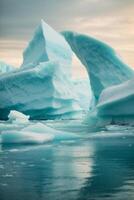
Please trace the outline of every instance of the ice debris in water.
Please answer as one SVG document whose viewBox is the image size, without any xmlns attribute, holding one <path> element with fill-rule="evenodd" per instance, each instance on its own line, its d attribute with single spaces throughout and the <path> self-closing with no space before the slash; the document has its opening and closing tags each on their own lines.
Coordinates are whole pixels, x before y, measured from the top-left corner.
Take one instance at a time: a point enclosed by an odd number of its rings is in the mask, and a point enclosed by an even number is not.
<svg viewBox="0 0 134 200">
<path fill-rule="evenodd" d="M 18 123 L 16 124 L 24 123 L 22 124 L 27 123 L 29 122 L 29 116 L 28 115 L 24 115 L 24 114 L 19 112 L 15 110 L 11 110 L 8 116 L 8 122 L 11 123 Z"/>
<path fill-rule="evenodd" d="M 2 131 L 1 129 L 1 136 L 0 134 L 1 140 L 0 138 L 0 143 L 5 144 L 15 143 L 15 144 L 19 143 L 20 144 L 35 144 L 35 143 L 39 144 L 51 141 L 67 140 L 76 139 L 80 137 L 76 134 L 67 132 L 59 131 L 47 126 L 46 125 L 39 122 L 35 122 L 35 124 L 33 124 L 27 119 L 30 117 L 16 111 L 11 111 L 9 115 L 9 118 L 8 123 L 12 124 L 14 129 L 11 130 L 10 128 L 6 130 L 4 127 Z M 16 123 L 21 123 L 26 126 L 20 126 L 16 128 Z"/>
</svg>

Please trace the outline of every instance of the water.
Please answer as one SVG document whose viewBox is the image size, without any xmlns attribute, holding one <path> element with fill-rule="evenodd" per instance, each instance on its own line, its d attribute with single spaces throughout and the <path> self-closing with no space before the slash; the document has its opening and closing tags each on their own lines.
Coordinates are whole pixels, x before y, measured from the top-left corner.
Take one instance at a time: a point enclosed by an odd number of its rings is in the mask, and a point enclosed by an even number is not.
<svg viewBox="0 0 134 200">
<path fill-rule="evenodd" d="M 125 127 L 110 126 L 107 130 L 96 133 L 85 133 L 85 137 L 78 140 L 72 140 L 55 142 L 51 142 L 41 145 L 1 145 L 0 156 L 0 200 L 23 200 L 27 199 L 36 200 L 117 200 L 133 200 L 134 198 L 134 132 L 133 128 Z M 66 131 L 72 130 L 75 132 L 81 132 L 84 136 L 85 127 L 80 127 L 74 124 L 59 122 L 55 123 L 47 122 L 52 126 L 62 130 L 66 129 Z"/>
</svg>

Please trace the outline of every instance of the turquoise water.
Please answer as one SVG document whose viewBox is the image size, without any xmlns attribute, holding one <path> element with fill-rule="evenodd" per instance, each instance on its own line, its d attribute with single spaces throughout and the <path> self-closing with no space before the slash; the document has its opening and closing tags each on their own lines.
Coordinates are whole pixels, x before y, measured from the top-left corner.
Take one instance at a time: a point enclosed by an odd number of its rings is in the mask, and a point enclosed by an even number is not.
<svg viewBox="0 0 134 200">
<path fill-rule="evenodd" d="M 0 200 L 25 200 L 29 199 L 34 200 L 113 200 L 134 200 L 134 129 L 127 127 L 118 127 L 114 126 L 109 128 L 107 130 L 96 133 L 85 133 L 86 137 L 76 140 L 72 140 L 46 143 L 41 145 L 1 145 L 0 156 Z M 59 123 L 51 125 L 63 129 L 71 129 L 75 132 L 82 132 L 81 127 L 71 125 L 69 128 L 62 121 L 62 124 Z"/>
</svg>

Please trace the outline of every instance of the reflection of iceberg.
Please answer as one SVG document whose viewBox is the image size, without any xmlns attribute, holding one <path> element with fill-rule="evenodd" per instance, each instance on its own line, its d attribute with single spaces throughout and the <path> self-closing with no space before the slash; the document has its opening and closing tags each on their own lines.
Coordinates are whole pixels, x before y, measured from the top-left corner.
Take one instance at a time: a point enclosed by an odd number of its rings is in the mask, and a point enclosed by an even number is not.
<svg viewBox="0 0 134 200">
<path fill-rule="evenodd" d="M 54 177 L 58 177 L 53 180 L 52 187 L 56 188 L 58 184 L 60 187 L 61 192 L 63 190 L 63 186 L 67 191 L 72 191 L 73 193 L 73 198 L 68 198 L 71 199 L 78 199 L 79 191 L 85 184 L 87 181 L 87 177 L 90 178 L 92 177 L 93 173 L 94 160 L 95 148 L 93 147 L 91 143 L 90 145 L 86 145 L 84 146 L 80 145 L 76 145 L 70 146 L 71 145 L 64 146 L 64 151 L 61 150 L 61 149 L 57 151 L 57 148 L 56 150 L 53 154 L 54 157 L 58 158 L 59 162 L 58 163 L 54 163 L 53 174 Z M 69 153 L 71 156 L 71 162 L 68 162 L 69 156 L 70 158 Z M 71 185 L 68 183 L 71 179 Z"/>
</svg>

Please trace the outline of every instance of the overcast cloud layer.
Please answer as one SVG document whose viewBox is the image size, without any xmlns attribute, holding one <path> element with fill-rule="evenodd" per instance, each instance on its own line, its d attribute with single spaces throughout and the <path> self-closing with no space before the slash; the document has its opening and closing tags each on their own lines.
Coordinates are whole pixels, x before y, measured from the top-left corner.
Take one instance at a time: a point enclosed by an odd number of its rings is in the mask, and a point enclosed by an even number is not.
<svg viewBox="0 0 134 200">
<path fill-rule="evenodd" d="M 126 62 L 132 66 L 134 66 L 134 20 L 133 16 L 134 10 L 134 0 L 37 0 L 1 0 L 0 5 L 0 59 L 17 66 L 21 64 L 22 57 L 21 57 L 23 50 L 32 36 L 36 27 L 40 22 L 41 17 L 49 24 L 58 31 L 67 30 L 73 30 L 94 36 L 105 41 L 113 46 L 124 59 Z"/>
</svg>

